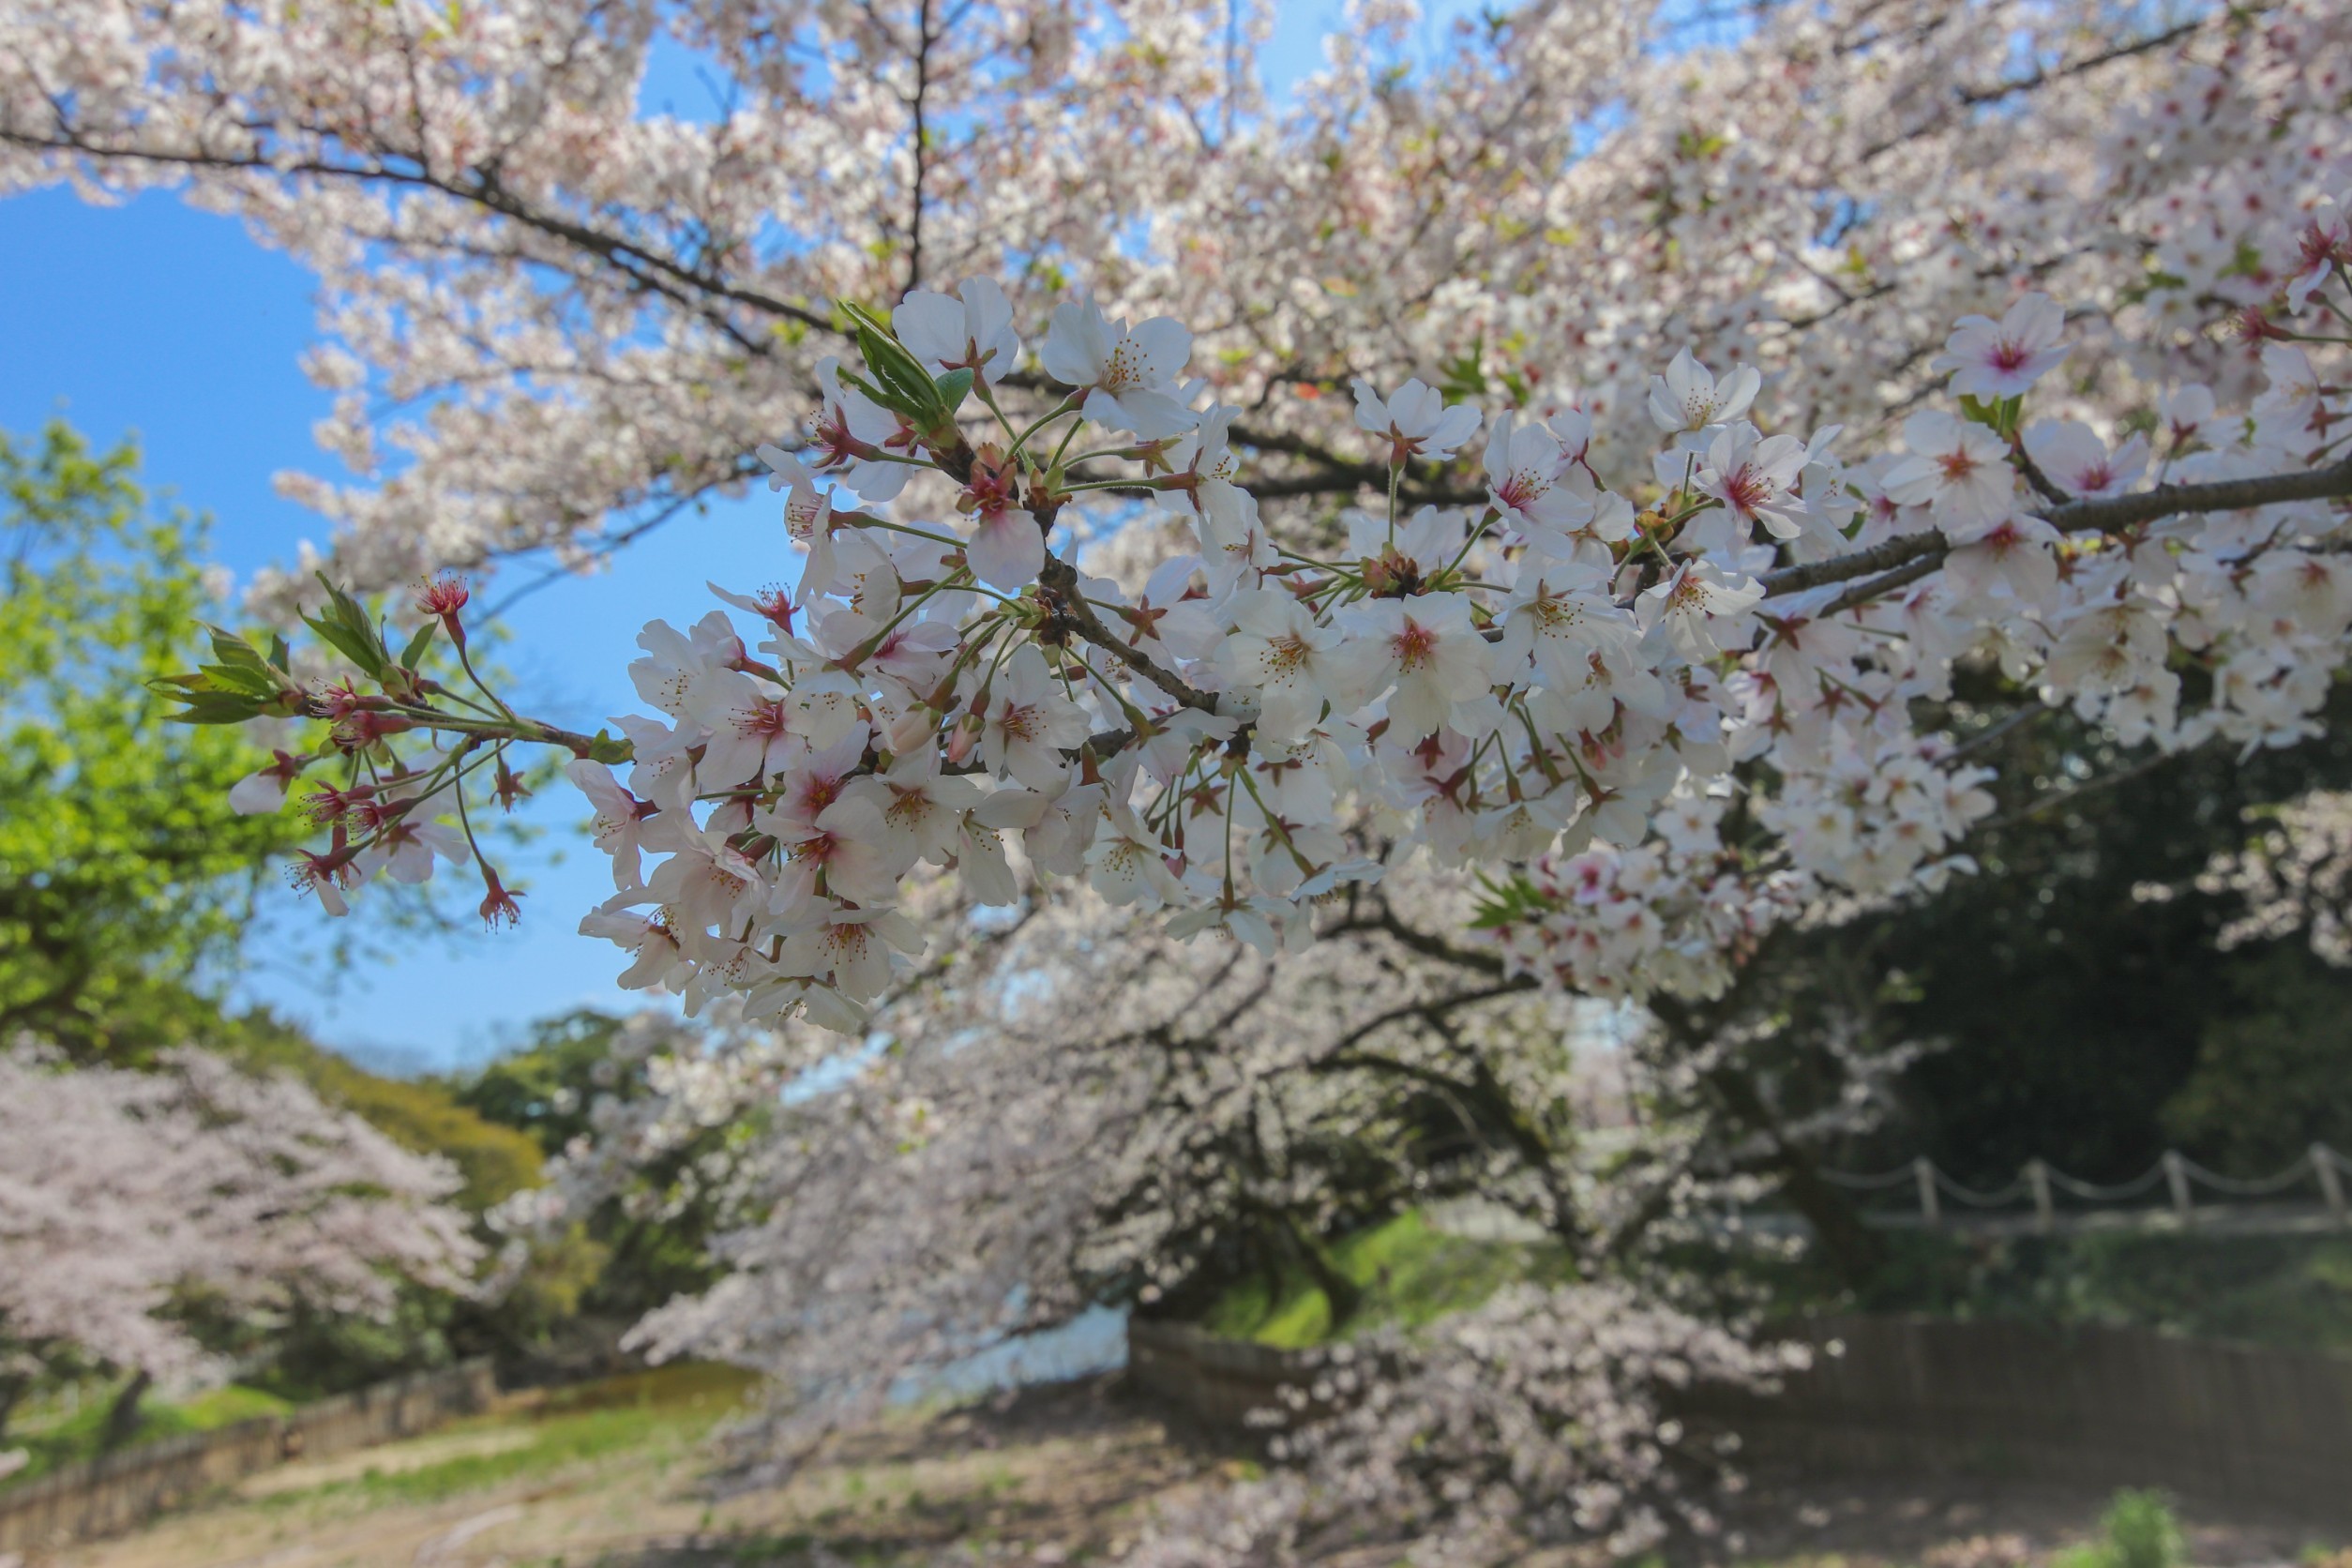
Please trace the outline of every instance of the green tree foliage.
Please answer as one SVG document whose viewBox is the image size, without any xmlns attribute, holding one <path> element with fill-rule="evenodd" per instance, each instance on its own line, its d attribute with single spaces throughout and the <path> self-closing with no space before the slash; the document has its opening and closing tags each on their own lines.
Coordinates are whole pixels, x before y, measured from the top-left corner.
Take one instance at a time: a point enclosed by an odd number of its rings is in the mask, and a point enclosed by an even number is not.
<svg viewBox="0 0 2352 1568">
<path fill-rule="evenodd" d="M 706 1246 L 721 1217 L 716 1200 L 693 1177 L 716 1153 L 755 1135 L 757 1128 L 739 1123 L 688 1139 L 643 1171 L 635 1201 L 610 1200 L 584 1221 L 585 1235 L 605 1252 L 601 1269 L 579 1292 L 578 1309 L 623 1327 L 675 1293 L 703 1289 L 716 1277 Z M 591 1109 L 599 1095 L 629 1100 L 647 1093 L 644 1063 L 612 1049 L 623 1020 L 592 1009 L 537 1022 L 522 1048 L 501 1058 L 457 1086 L 458 1103 L 491 1121 L 527 1132 L 550 1155 L 591 1129 Z"/>
<path fill-rule="evenodd" d="M 2206 1023 L 2195 1068 L 2163 1111 L 2163 1125 L 2172 1138 L 2214 1168 L 2247 1176 L 2282 1168 L 2317 1141 L 2352 1155 L 2352 1038 L 2345 1026 L 2352 1005 L 2352 976 L 2322 965 L 2301 946 L 2281 943 L 2230 966 L 2224 1005 Z"/>
<path fill-rule="evenodd" d="M 31 441 L 0 432 L 0 548 L 7 586 L 0 607 L 0 1032 L 29 1029 L 83 1056 L 131 1061 L 185 1038 L 213 1012 L 202 987 L 234 954 L 264 856 L 294 840 L 292 818 L 239 818 L 227 805 L 228 789 L 257 763 L 247 741 L 232 731 L 164 724 L 168 704 L 144 683 L 188 665 L 196 622 L 218 612 L 198 559 L 204 529 L 184 512 L 154 509 L 137 482 L 138 454 L 128 442 L 102 454 L 56 421 Z"/>
<path fill-rule="evenodd" d="M 1926 1049 L 1882 1084 L 1884 1114 L 1876 1129 L 1761 1161 L 1830 1244 L 1775 1287 L 1786 1308 L 1832 1298 L 1867 1307 L 2158 1325 L 2195 1333 L 2306 1346 L 2352 1344 L 2346 1248 L 2330 1239 L 2133 1236 L 2002 1240 L 1863 1231 L 1847 1196 L 1820 1183 L 1818 1168 L 1883 1171 L 1921 1154 L 1977 1187 L 2006 1186 L 2034 1156 L 2092 1182 L 2137 1178 L 2170 1146 L 2227 1175 L 2268 1176 L 2318 1139 L 2352 1146 L 2352 1062 L 2340 1021 L 2352 1010 L 2352 974 L 2316 957 L 2301 932 L 2224 952 L 2219 935 L 2243 911 L 2235 895 L 2196 885 L 2214 855 L 2239 852 L 2254 834 L 2249 811 L 2352 783 L 2351 701 L 2339 692 L 2325 735 L 2294 748 L 2243 756 L 2212 746 L 2161 762 L 2124 751 L 2058 713 L 2035 716 L 2000 741 L 2003 774 L 2032 786 L 1969 842 L 1981 868 L 1943 890 L 1832 927 L 1776 932 L 1721 1003 L 1666 1018 L 1681 1044 L 1726 1039 L 1735 1047 L 1698 1084 L 1737 1136 L 1771 1154 L 1777 1133 L 1836 1102 L 1855 1061 L 1907 1045 Z"/>
<path fill-rule="evenodd" d="M 2292 749 L 2244 757 L 2213 746 L 2150 765 L 2057 714 L 2044 716 L 2007 737 L 2000 766 L 2033 792 L 1969 842 L 1981 868 L 1942 891 L 1833 927 L 1776 933 L 1722 1007 L 1702 1010 L 1697 1032 L 1746 1031 L 1749 1076 L 1791 1121 L 1819 1106 L 1845 1079 L 1833 1045 L 1866 1052 L 1907 1042 L 1930 1048 L 1892 1083 L 1890 1111 L 1877 1131 L 1822 1152 L 1825 1164 L 1879 1169 L 1924 1153 L 1964 1183 L 1999 1187 L 2035 1156 L 2088 1181 L 2137 1177 L 2176 1139 L 2191 1155 L 2233 1174 L 2267 1174 L 2330 1125 L 2316 1097 L 2341 1107 L 2347 1068 L 2311 1031 L 2352 1005 L 2352 975 L 2314 957 L 2299 936 L 2224 953 L 2216 939 L 2241 906 L 2195 883 L 2213 856 L 2245 845 L 2247 809 L 2352 782 L 2348 710 L 2329 714 L 2329 734 Z"/>
<path fill-rule="evenodd" d="M 2058 723 L 2024 748 L 2050 806 L 1982 838 L 1983 874 L 1888 925 L 1877 952 L 1899 988 L 1887 1022 L 1908 1036 L 1943 1045 L 1907 1075 L 1894 1138 L 1970 1181 L 1998 1185 L 2037 1155 L 2090 1181 L 2136 1177 L 2182 1132 L 2191 1154 L 2240 1175 L 2266 1174 L 2282 1162 L 2208 1122 L 2168 1121 L 2167 1109 L 2190 1086 L 2211 1036 L 2275 1005 L 2298 1014 L 2352 1006 L 2352 975 L 2324 966 L 2299 939 L 2224 954 L 2216 937 L 2239 907 L 2229 896 L 2197 890 L 2196 877 L 2213 856 L 2244 844 L 2246 809 L 2352 781 L 2352 748 L 2334 712 L 2329 735 L 2293 749 L 2244 758 L 2212 746 L 2103 788 L 2066 796 L 2073 776 L 2120 776 L 2133 759 L 2093 755 L 2098 743 Z M 2327 1082 L 2274 1074 L 2244 1089 L 2284 1108 Z"/>
<path fill-rule="evenodd" d="M 259 1011 L 235 1020 L 220 1038 L 219 1048 L 255 1066 L 294 1073 L 324 1099 L 351 1109 L 408 1149 L 446 1156 L 465 1178 L 458 1201 L 477 1214 L 524 1188 L 540 1184 L 543 1158 L 539 1143 L 523 1131 L 461 1103 L 448 1084 L 431 1078 L 407 1079 L 378 1075 L 319 1045 L 296 1028 Z"/>
<path fill-rule="evenodd" d="M 459 1199 L 477 1214 L 539 1180 L 547 1131 L 525 1116 L 486 1116 L 461 1103 L 450 1084 L 371 1074 L 265 1012 L 227 1013 L 219 993 L 234 970 L 266 859 L 300 837 L 295 815 L 240 817 L 226 803 L 229 789 L 262 761 L 236 729 L 166 722 L 173 704 L 147 684 L 207 661 L 199 623 L 223 614 L 204 579 L 201 521 L 151 505 L 138 482 L 138 453 L 128 443 L 101 454 L 62 422 L 25 441 L 0 432 L 0 555 L 8 587 L 0 607 L 0 1033 L 29 1029 L 83 1060 L 138 1065 L 161 1048 L 192 1043 L 260 1069 L 290 1072 L 408 1148 L 450 1158 L 465 1180 Z M 313 1395 L 487 1349 L 520 1358 L 567 1334 L 584 1294 L 606 1276 L 612 1251 L 582 1234 L 535 1252 L 517 1289 L 494 1303 L 413 1288 L 384 1323 L 299 1310 L 262 1338 L 219 1347 L 248 1361 L 253 1378 L 283 1395 Z M 700 1237 L 678 1244 L 625 1227 L 621 1249 L 643 1281 L 618 1293 L 633 1303 L 693 1275 Z M 576 1043 L 563 1071 L 585 1083 L 594 1043 Z M 431 911 L 387 905 L 394 922 L 429 927 Z"/>
</svg>

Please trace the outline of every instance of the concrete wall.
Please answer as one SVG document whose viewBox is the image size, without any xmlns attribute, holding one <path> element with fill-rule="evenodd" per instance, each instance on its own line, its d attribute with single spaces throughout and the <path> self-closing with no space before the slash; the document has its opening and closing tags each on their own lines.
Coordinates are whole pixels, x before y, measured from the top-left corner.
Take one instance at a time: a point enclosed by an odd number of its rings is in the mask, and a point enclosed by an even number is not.
<svg viewBox="0 0 2352 1568">
<path fill-rule="evenodd" d="M 418 1374 L 330 1398 L 291 1412 L 148 1443 L 60 1470 L 23 1485 L 0 1489 L 0 1551 L 51 1546 L 133 1529 L 157 1513 L 296 1456 L 323 1456 L 422 1432 L 453 1416 L 485 1409 L 496 1391 L 489 1362 L 479 1361 L 441 1371 Z"/>
<path fill-rule="evenodd" d="M 2161 1485 L 2183 1494 L 2352 1520 L 2352 1360 L 2205 1342 L 2124 1329 L 2052 1330 L 2022 1324 L 1885 1317 L 1826 1317 L 1786 1326 L 1781 1332 L 1815 1344 L 1815 1366 L 1772 1396 L 1706 1387 L 1681 1398 L 1676 1412 L 1696 1425 L 1739 1432 L 1745 1462 L 1829 1471 L 1954 1472 L 2056 1480 L 2094 1486 Z M 1130 1327 L 1130 1375 L 1138 1390 L 1216 1426 L 1238 1427 L 1247 1410 L 1274 1405 L 1279 1386 L 1311 1383 L 1316 1370 L 1303 1355 L 1218 1340 L 1183 1325 L 1138 1321 Z"/>
</svg>

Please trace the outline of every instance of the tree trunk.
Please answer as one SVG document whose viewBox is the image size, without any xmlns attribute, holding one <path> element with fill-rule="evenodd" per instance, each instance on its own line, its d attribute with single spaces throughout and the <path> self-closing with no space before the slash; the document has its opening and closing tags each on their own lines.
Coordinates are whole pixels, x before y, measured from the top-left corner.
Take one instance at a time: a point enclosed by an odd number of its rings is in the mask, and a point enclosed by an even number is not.
<svg viewBox="0 0 2352 1568">
<path fill-rule="evenodd" d="M 1783 1178 L 1783 1192 L 1812 1229 L 1841 1284 L 1860 1289 L 1887 1263 L 1888 1251 L 1883 1236 L 1865 1226 L 1845 1197 L 1822 1178 L 1812 1160 L 1782 1138 L 1779 1123 L 1747 1075 L 1726 1064 L 1710 1070 L 1705 1077 L 1733 1118 L 1768 1138 L 1772 1148 L 1772 1166 Z"/>
<path fill-rule="evenodd" d="M 0 1376 L 0 1440 L 5 1438 L 14 1409 L 30 1388 L 30 1379 L 23 1376 Z"/>
<path fill-rule="evenodd" d="M 153 1383 L 152 1375 L 143 1369 L 137 1372 L 116 1395 L 108 1412 L 101 1433 L 101 1451 L 111 1452 L 128 1442 L 135 1434 L 139 1425 L 141 1401 Z"/>
<path fill-rule="evenodd" d="M 1335 1331 L 1360 1309 L 1364 1292 L 1333 1263 L 1317 1240 L 1292 1220 L 1289 1227 L 1294 1249 L 1329 1304 L 1331 1328 Z"/>
</svg>

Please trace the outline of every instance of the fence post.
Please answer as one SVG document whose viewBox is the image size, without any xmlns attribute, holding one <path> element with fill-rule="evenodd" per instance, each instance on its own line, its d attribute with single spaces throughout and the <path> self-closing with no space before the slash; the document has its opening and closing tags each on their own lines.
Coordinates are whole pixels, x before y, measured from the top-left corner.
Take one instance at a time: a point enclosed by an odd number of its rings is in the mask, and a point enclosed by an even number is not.
<svg viewBox="0 0 2352 1568">
<path fill-rule="evenodd" d="M 2051 1234 L 2055 1229 L 2055 1214 L 2047 1165 L 2038 1157 L 2028 1160 L 2025 1172 L 2035 1206 L 2037 1229 L 2043 1234 Z"/>
<path fill-rule="evenodd" d="M 2194 1224 L 2194 1202 L 2184 1158 L 2178 1151 L 2166 1150 L 2162 1160 L 2170 1192 L 2173 1209 L 2184 1228 Z"/>
<path fill-rule="evenodd" d="M 2339 1225 L 2352 1223 L 2352 1214 L 2347 1214 L 2345 1197 L 2333 1152 L 2325 1143 L 2314 1143 L 2309 1153 L 2322 1195 L 2330 1214 Z"/>
<path fill-rule="evenodd" d="M 1938 1227 L 1940 1218 L 1939 1197 L 1937 1186 L 1935 1168 L 1927 1157 L 1922 1156 L 1914 1160 L 1913 1168 L 1923 1225 L 1929 1228 Z"/>
</svg>

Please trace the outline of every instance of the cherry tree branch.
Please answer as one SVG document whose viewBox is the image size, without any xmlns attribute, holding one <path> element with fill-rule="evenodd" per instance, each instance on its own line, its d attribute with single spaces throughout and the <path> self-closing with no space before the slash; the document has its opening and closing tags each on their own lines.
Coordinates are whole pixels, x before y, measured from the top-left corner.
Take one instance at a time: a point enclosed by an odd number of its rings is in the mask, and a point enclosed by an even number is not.
<svg viewBox="0 0 2352 1568">
<path fill-rule="evenodd" d="M 1078 636 L 1120 660 L 1186 708 L 1212 715 L 1219 712 L 1216 695 L 1199 690 L 1147 655 L 1116 637 L 1103 622 L 1080 592 L 1076 568 L 1066 561 L 1048 555 L 1039 576 L 1040 584 L 1054 596 L 1053 608 Z"/>
<path fill-rule="evenodd" d="M 1986 87 L 1961 86 L 1953 90 L 1951 109 L 1965 112 L 1999 102 L 2018 95 L 2036 92 L 2046 86 L 2181 41 L 2208 25 L 2209 19 L 2202 16 L 2162 32 L 2116 47 L 2052 69 L 2037 69 L 2029 75 Z M 1865 164 L 1920 136 L 1944 119 L 1939 113 L 1901 134 L 1868 145 L 1860 156 Z"/>
<path fill-rule="evenodd" d="M 470 182 L 436 174 L 421 161 L 413 171 L 380 161 L 350 165 L 314 157 L 279 161 L 262 155 L 173 151 L 97 144 L 66 127 L 58 137 L 40 137 L 0 126 L 0 142 L 32 152 L 181 168 L 198 172 L 256 175 L 302 175 L 363 185 L 378 182 L 429 191 L 478 206 L 550 238 L 561 240 L 615 267 L 632 283 L 704 316 L 748 351 L 765 354 L 770 345 L 713 313 L 683 291 L 687 289 L 775 314 L 819 331 L 836 332 L 836 324 L 824 314 L 731 281 L 706 269 L 695 267 L 649 246 L 530 205 L 501 184 L 494 169 L 479 169 Z"/>
<path fill-rule="evenodd" d="M 914 53 L 915 85 L 911 102 L 912 174 L 910 207 L 908 277 L 901 297 L 919 287 L 923 277 L 923 226 L 926 208 L 925 190 L 927 171 L 927 117 L 932 51 L 938 39 L 932 29 L 932 0 L 923 0 L 917 20 L 918 46 Z"/>
<path fill-rule="evenodd" d="M 2331 464 L 2302 472 L 2196 484 L 2159 486 L 2149 490 L 2113 497 L 2076 501 L 2044 510 L 2039 517 L 2063 533 L 2115 533 L 2171 516 L 2239 510 L 2288 502 L 2352 497 L 2352 456 Z M 1885 572 L 1889 574 L 1849 603 L 1844 596 L 1819 613 L 1829 615 L 1923 575 L 1952 548 L 1941 531 L 1931 530 L 1898 537 L 1862 550 L 1761 574 L 1758 580 L 1771 598 Z M 1912 567 L 1898 580 L 1892 568 Z"/>
</svg>

